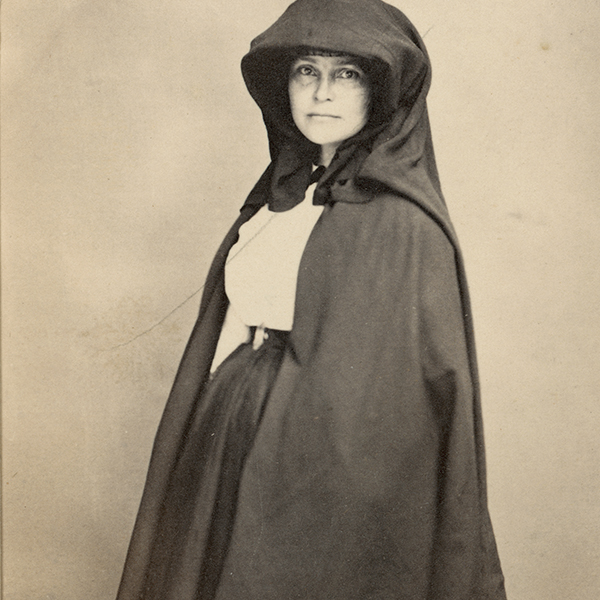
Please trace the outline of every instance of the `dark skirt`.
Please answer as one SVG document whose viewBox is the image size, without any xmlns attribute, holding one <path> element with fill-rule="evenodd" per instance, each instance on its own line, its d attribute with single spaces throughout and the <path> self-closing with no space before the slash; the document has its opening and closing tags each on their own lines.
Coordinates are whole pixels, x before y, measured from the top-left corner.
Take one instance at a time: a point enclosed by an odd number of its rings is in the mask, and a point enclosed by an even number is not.
<svg viewBox="0 0 600 600">
<path fill-rule="evenodd" d="M 170 476 L 166 500 L 161 508 L 158 541 L 152 549 L 146 577 L 144 600 L 210 600 L 215 596 L 233 528 L 240 480 L 245 460 L 252 445 L 272 386 L 282 361 L 288 336 L 287 332 L 268 330 L 268 337 L 258 349 L 254 349 L 251 342 L 240 345 L 218 368 L 196 406 L 181 444 L 177 463 Z"/>
</svg>

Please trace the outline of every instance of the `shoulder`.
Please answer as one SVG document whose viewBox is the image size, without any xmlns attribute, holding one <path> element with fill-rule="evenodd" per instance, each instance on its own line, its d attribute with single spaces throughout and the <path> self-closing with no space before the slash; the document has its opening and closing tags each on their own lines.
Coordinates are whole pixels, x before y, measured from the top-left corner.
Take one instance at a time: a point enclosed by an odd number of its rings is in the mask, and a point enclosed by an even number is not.
<svg viewBox="0 0 600 600">
<path fill-rule="evenodd" d="M 394 194 L 379 194 L 367 205 L 367 209 L 379 215 L 381 221 L 388 221 L 391 227 L 408 228 L 425 236 L 446 238 L 450 244 L 454 242 L 454 231 L 447 213 L 441 216 L 433 213 L 424 206 L 416 202 Z"/>
<path fill-rule="evenodd" d="M 366 249 L 378 248 L 384 252 L 397 251 L 401 249 L 417 250 L 419 246 L 423 251 L 440 252 L 454 254 L 459 249 L 449 217 L 441 219 L 430 213 L 423 207 L 414 202 L 394 194 L 378 194 L 369 202 L 362 204 L 336 203 L 323 215 L 323 232 L 330 240 L 331 244 L 347 246 L 356 250 L 362 247 Z"/>
</svg>

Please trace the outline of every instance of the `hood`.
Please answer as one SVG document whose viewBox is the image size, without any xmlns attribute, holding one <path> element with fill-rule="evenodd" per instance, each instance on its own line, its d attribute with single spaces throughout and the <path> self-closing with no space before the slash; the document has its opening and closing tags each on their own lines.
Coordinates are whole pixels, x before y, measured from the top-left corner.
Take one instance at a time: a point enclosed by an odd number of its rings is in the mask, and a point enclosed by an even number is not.
<svg viewBox="0 0 600 600">
<path fill-rule="evenodd" d="M 253 40 L 249 53 L 242 59 L 242 73 L 249 92 L 260 107 L 268 132 L 272 162 L 248 198 L 247 204 L 269 203 L 272 210 L 285 210 L 302 201 L 318 149 L 300 134 L 291 118 L 287 88 L 290 61 L 307 47 L 341 52 L 364 58 L 372 65 L 376 87 L 373 93 L 373 101 L 378 118 L 355 137 L 343 143 L 317 186 L 314 202 L 369 202 L 377 193 L 389 192 L 416 202 L 428 212 L 449 224 L 436 168 L 426 104 L 431 76 L 430 62 L 421 37 L 405 15 L 394 7 L 379 0 L 296 0 L 270 28 Z"/>
</svg>

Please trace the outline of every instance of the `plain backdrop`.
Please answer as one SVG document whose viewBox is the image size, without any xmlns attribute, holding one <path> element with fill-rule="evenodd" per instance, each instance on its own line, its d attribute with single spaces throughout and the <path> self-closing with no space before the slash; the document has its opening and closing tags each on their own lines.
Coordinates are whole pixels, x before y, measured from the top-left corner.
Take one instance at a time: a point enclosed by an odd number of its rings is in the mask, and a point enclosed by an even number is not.
<svg viewBox="0 0 600 600">
<path fill-rule="evenodd" d="M 252 38 L 273 22 L 288 4 L 282 0 L 6 0 L 2 6 L 2 90 L 3 426 L 4 600 L 110 600 L 115 594 L 158 420 L 198 307 L 199 290 L 216 247 L 269 158 L 261 116 L 244 88 L 238 65 Z M 460 0 L 394 0 L 425 36 L 433 65 L 433 84 L 429 99 L 433 134 L 443 187 L 465 254 L 473 301 L 484 401 L 490 504 L 510 600 L 596 600 L 600 595 L 600 364 L 600 168 L 600 37 L 598 0 Z"/>
</svg>

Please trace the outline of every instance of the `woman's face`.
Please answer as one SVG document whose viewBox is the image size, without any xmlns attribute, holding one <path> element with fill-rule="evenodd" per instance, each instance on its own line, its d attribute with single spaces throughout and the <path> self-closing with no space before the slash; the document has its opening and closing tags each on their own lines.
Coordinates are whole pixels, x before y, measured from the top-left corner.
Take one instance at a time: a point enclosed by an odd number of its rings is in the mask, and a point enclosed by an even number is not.
<svg viewBox="0 0 600 600">
<path fill-rule="evenodd" d="M 321 146 L 323 150 L 330 149 L 335 150 L 339 144 L 361 131 L 369 118 L 370 87 L 364 72 L 348 56 L 316 56 L 310 55 L 296 59 L 292 65 L 289 78 L 289 92 L 291 111 L 295 124 L 304 136 L 312 142 Z"/>
</svg>

